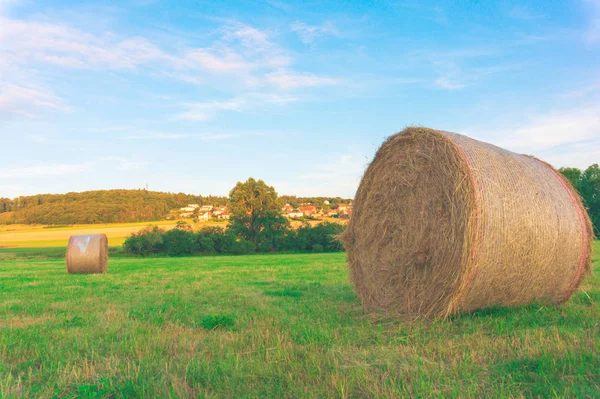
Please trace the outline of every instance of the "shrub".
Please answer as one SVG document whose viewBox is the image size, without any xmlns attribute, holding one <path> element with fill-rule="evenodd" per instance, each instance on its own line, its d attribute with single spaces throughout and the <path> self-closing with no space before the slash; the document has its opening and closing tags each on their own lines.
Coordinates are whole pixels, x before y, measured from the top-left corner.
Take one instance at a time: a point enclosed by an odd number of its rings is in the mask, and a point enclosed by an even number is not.
<svg viewBox="0 0 600 399">
<path fill-rule="evenodd" d="M 335 238 L 343 231 L 344 226 L 334 223 L 323 223 L 312 227 L 307 223 L 296 230 L 289 228 L 271 235 L 271 239 L 263 242 L 259 248 L 252 242 L 236 235 L 233 229 L 223 229 L 216 227 L 206 227 L 195 234 L 187 224 L 178 224 L 176 228 L 167 232 L 155 226 L 150 226 L 128 237 L 123 245 L 127 253 L 144 256 L 156 253 L 166 253 L 170 256 L 180 256 L 191 255 L 195 253 L 208 254 L 247 254 L 256 252 L 283 251 L 301 251 L 326 252 L 343 251 L 343 245 Z"/>
<path fill-rule="evenodd" d="M 167 255 L 175 257 L 179 256 L 192 255 L 194 251 L 196 242 L 194 233 L 183 229 L 176 228 L 169 231 L 165 234 L 165 242 L 167 246 Z"/>
<path fill-rule="evenodd" d="M 343 247 L 340 241 L 335 237 L 338 235 L 344 230 L 344 226 L 334 223 L 324 223 L 311 227 L 308 223 L 299 228 L 294 235 L 290 235 L 286 241 L 287 245 L 292 245 L 286 249 L 295 250 L 321 252 L 330 252 L 343 251 Z"/>
<path fill-rule="evenodd" d="M 213 240 L 212 236 L 199 234 L 196 238 L 196 251 L 200 252 L 201 253 L 212 254 L 216 252 L 215 248 L 215 244 Z"/>
<path fill-rule="evenodd" d="M 156 226 L 149 226 L 136 233 L 132 233 L 125 241 L 123 245 L 126 252 L 132 254 L 145 256 L 154 253 L 165 252 L 166 248 L 164 239 L 165 231 Z"/>
<path fill-rule="evenodd" d="M 256 247 L 254 243 L 245 239 L 239 239 L 233 243 L 230 249 L 230 253 L 233 254 L 239 255 L 252 253 L 256 251 Z"/>
</svg>

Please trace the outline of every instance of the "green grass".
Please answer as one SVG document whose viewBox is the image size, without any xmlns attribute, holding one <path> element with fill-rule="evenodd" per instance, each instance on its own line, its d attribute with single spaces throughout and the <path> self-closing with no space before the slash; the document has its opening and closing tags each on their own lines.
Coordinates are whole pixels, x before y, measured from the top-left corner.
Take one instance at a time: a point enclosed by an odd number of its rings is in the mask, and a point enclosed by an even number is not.
<svg viewBox="0 0 600 399">
<path fill-rule="evenodd" d="M 112 257 L 107 275 L 67 275 L 58 249 L 40 249 L 33 253 L 0 251 L 0 397 L 111 397 L 116 398 L 139 397 L 316 397 L 598 397 L 600 390 L 600 280 L 597 273 L 600 245 L 596 242 L 595 273 L 566 305 L 487 310 L 442 321 L 408 322 L 386 316 L 365 314 L 348 280 L 344 254 L 320 254 L 144 259 Z"/>
</svg>

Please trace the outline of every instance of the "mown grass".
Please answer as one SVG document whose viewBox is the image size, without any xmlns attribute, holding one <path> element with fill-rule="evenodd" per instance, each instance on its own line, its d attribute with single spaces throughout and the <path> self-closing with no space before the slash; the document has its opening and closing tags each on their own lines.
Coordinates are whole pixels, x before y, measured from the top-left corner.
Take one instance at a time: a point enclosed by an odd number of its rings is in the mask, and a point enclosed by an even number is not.
<svg viewBox="0 0 600 399">
<path fill-rule="evenodd" d="M 598 276 L 600 246 L 596 242 L 595 273 L 567 305 L 488 310 L 443 321 L 404 321 L 389 316 L 365 314 L 348 280 L 344 254 L 265 255 L 261 256 L 135 259 L 112 258 L 107 275 L 66 275 L 63 259 L 26 259 L 0 260 L 0 397 L 263 397 L 598 397 L 600 390 L 600 280 Z"/>
</svg>

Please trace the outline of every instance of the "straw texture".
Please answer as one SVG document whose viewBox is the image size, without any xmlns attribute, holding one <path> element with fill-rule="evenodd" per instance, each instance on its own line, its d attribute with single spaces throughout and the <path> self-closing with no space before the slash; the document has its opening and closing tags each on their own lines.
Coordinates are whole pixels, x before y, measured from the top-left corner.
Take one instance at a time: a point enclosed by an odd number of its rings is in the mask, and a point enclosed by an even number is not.
<svg viewBox="0 0 600 399">
<path fill-rule="evenodd" d="M 451 314 L 496 306 L 513 306 L 534 303 L 561 303 L 568 299 L 591 268 L 591 243 L 593 236 L 590 220 L 577 194 L 566 180 L 548 164 L 529 156 L 521 155 L 458 134 L 423 128 L 409 128 L 389 138 L 381 147 L 362 178 L 354 203 L 353 216 L 346 231 L 341 238 L 347 251 L 352 281 L 365 307 L 401 313 L 414 317 L 446 317 Z"/>
<path fill-rule="evenodd" d="M 106 234 L 97 234 L 93 235 L 79 235 L 70 237 L 66 258 L 67 268 L 68 273 L 75 274 L 103 273 L 107 272 L 108 260 L 108 242 Z"/>
</svg>

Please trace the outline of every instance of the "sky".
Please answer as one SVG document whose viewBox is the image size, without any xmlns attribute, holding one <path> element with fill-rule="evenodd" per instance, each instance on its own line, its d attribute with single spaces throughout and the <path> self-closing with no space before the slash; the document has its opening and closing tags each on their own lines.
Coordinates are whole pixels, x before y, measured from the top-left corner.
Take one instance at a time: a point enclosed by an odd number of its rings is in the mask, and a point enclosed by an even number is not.
<svg viewBox="0 0 600 399">
<path fill-rule="evenodd" d="M 427 2 L 423 1 L 179 1 L 125 0 L 117 2 L 0 0 L 0 197 L 118 188 L 134 188 L 207 195 L 226 195 L 236 182 L 252 177 L 262 179 L 283 195 L 353 197 L 363 172 L 380 144 L 389 136 L 412 124 L 457 132 L 521 153 L 532 154 L 554 165 L 584 168 L 600 161 L 600 0 L 548 1 Z"/>
</svg>

